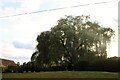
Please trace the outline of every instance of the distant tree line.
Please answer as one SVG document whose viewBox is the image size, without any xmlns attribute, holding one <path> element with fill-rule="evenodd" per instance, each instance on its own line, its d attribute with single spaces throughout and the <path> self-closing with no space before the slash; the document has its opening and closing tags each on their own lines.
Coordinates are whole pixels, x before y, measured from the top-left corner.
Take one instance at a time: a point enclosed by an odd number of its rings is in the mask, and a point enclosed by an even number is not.
<svg viewBox="0 0 120 80">
<path fill-rule="evenodd" d="M 23 63 L 23 65 L 17 66 L 13 72 L 24 72 L 32 71 L 30 72 L 37 71 L 35 72 L 46 71 L 67 71 L 65 70 L 72 71 L 84 71 L 88 70 L 93 71 L 114 71 L 116 72 L 120 70 L 118 70 L 119 58 L 107 58 L 107 53 L 106 48 L 107 50 L 107 45 L 111 42 L 111 38 L 114 34 L 114 32 L 111 28 L 105 27 L 101 27 L 98 23 L 94 22 L 93 23 L 89 16 L 85 16 L 81 15 L 83 16 L 65 16 L 65 17 L 60 19 L 56 25 L 48 31 L 41 32 L 39 36 L 38 34 L 36 41 L 37 39 L 38 44 L 36 46 L 36 51 L 32 54 L 31 59 L 31 61 L 27 63 Z M 9 66 L 7 70 L 9 71 Z M 12 68 L 11 66 L 10 70 Z"/>
<path fill-rule="evenodd" d="M 100 71 L 115 72 L 119 72 L 120 70 L 120 57 L 110 57 L 112 58 L 102 59 L 104 60 L 89 61 L 80 61 L 79 63 L 72 67 L 70 66 L 66 66 L 65 64 L 63 65 L 48 67 L 43 67 L 36 65 L 32 62 L 24 63 L 21 65 L 12 66 L 8 66 L 4 71 L 1 72 L 6 73 L 12 73 L 10 72 L 15 73 L 15 72 L 17 73 L 30 72 L 34 72 L 49 71 Z"/>
</svg>

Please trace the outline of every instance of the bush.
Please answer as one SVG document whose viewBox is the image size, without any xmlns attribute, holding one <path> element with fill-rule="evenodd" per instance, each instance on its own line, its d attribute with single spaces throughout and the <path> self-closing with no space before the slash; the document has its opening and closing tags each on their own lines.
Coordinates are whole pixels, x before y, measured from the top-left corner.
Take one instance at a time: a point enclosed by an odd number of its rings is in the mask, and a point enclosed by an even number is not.
<svg viewBox="0 0 120 80">
<path fill-rule="evenodd" d="M 120 62 L 118 60 L 106 59 L 104 60 L 100 60 L 94 61 L 94 62 L 90 64 L 89 69 L 89 70 L 96 71 L 105 71 L 114 72 L 118 72 L 120 67 L 119 68 Z"/>
<path fill-rule="evenodd" d="M 3 74 L 4 73 L 5 73 L 7 69 L 7 67 L 3 66 L 4 67 L 0 67 L 0 68 Z"/>
<path fill-rule="evenodd" d="M 75 63 L 74 70 L 77 71 L 86 71 L 88 69 L 89 63 L 88 61 L 79 61 L 76 65 Z"/>
<path fill-rule="evenodd" d="M 18 69 L 17 66 L 10 66 L 6 67 L 6 68 L 5 72 L 17 72 Z"/>
</svg>

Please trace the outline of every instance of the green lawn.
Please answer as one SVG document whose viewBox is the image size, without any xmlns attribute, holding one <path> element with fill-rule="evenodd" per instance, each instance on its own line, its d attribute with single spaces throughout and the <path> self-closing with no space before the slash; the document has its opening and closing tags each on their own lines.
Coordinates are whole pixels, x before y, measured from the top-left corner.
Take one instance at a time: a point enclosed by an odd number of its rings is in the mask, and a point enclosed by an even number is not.
<svg viewBox="0 0 120 80">
<path fill-rule="evenodd" d="M 90 71 L 92 72 L 88 71 L 60 71 L 58 72 L 40 72 L 36 73 L 38 72 L 29 73 L 31 72 L 27 73 L 4 73 L 2 74 L 2 78 L 118 78 L 118 73 L 104 72 L 94 72 Z"/>
</svg>

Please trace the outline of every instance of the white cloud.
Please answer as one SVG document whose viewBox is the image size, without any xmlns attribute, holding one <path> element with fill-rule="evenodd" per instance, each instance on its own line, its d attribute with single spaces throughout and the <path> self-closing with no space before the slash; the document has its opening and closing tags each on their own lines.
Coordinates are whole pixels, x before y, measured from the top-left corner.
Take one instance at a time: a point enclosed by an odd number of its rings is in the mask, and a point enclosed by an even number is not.
<svg viewBox="0 0 120 80">
<path fill-rule="evenodd" d="M 68 7 L 72 5 L 72 6 L 77 5 L 90 4 L 102 2 L 107 2 L 112 0 L 100 0 L 98 1 L 94 0 L 88 1 L 90 0 L 52 0 L 60 7 Z"/>
<path fill-rule="evenodd" d="M 0 16 L 11 16 L 11 15 L 15 15 L 15 14 L 22 14 L 22 13 L 27 13 L 27 12 L 35 11 L 40 9 L 41 4 L 43 3 L 43 0 L 30 0 L 28 1 L 28 0 L 12 0 L 12 1 L 10 1 L 10 2 L 15 4 L 15 3 L 19 3 L 20 5 L 19 7 L 16 8 L 16 7 L 7 7 L 6 5 L 4 8 L 2 8 L 2 5 L 0 6 Z M 3 4 L 3 2 L 7 2 L 7 1 L 4 1 L 4 0 L 0 1 L 0 4 Z M 9 1 L 8 2 L 9 2 Z"/>
<path fill-rule="evenodd" d="M 21 0 L 21 5 L 22 3 L 21 8 L 23 9 L 27 11 L 27 12 L 31 11 L 35 11 L 38 10 L 43 2 L 43 0 L 28 0 L 30 1 L 26 0 Z"/>
<path fill-rule="evenodd" d="M 8 35 L 11 34 L 15 34 L 13 35 L 14 37 L 11 42 L 11 43 L 7 43 L 6 40 L 2 39 L 4 37 L 0 38 L 3 40 L 0 40 L 1 41 L 0 46 L 1 44 L 0 49 L 0 53 L 2 58 L 4 58 L 15 59 L 15 61 L 19 61 L 20 59 L 20 62 L 22 62 L 30 60 L 30 58 L 33 52 L 33 50 L 25 49 L 21 49 L 15 48 L 12 44 L 12 41 L 15 40 L 23 42 L 22 41 L 25 43 L 27 42 L 27 43 L 31 42 L 30 43 L 32 42 L 34 38 L 33 39 L 31 38 L 37 34 L 34 34 L 35 30 L 34 31 L 34 26 L 37 26 L 35 25 L 34 25 L 35 23 L 34 20 L 33 20 L 28 16 L 26 17 L 23 16 L 19 17 L 15 17 L 3 18 L 4 21 L 11 21 L 11 23 L 12 25 L 7 26 L 12 28 L 8 30 L 7 28 L 2 28 L 1 26 L 0 31 L 1 31 L 5 33 L 8 33 Z M 19 13 L 27 12 L 31 11 L 38 10 L 42 3 L 42 0 L 21 0 L 19 1 L 21 4 L 22 5 L 18 8 L 17 9 L 13 7 L 7 7 L 7 5 L 4 9 L 0 7 L 0 16 L 13 15 Z M 0 3 L 3 3 L 3 1 L 0 1 Z M 26 57 L 26 59 L 24 59 L 22 58 Z M 34 23 L 33 25 L 32 26 L 32 22 Z M 18 0 L 14 0 L 12 1 L 16 1 Z M 1 42 L 6 42 L 4 43 Z M 19 56 L 19 59 L 17 59 L 18 58 Z M 8 42 L 10 42 L 9 40 Z M 32 44 L 34 44 L 33 42 Z"/>
<path fill-rule="evenodd" d="M 30 61 L 31 54 L 33 53 L 33 50 L 30 50 L 30 49 L 18 49 L 18 48 L 16 48 L 10 43 L 3 44 L 0 46 L 0 54 L 1 54 L 1 58 L 11 59 L 14 60 L 15 62 L 21 62 L 22 64 L 24 62 Z M 20 58 L 20 59 L 17 59 L 17 58 Z M 24 57 L 26 57 L 24 58 Z M 3 51 L 4 51 L 4 52 Z M 23 57 L 23 58 L 22 58 Z M 26 58 L 26 59 L 25 59 Z"/>
</svg>

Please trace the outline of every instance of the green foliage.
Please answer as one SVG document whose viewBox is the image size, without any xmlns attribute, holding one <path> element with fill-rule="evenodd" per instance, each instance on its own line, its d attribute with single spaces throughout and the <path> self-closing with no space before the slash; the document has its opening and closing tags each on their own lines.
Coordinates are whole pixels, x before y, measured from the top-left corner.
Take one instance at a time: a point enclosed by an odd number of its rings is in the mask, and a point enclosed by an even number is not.
<svg viewBox="0 0 120 80">
<path fill-rule="evenodd" d="M 8 73 L 13 72 L 17 72 L 18 70 L 18 66 L 7 66 L 5 70 L 5 71 L 2 72 L 10 72 Z"/>
<path fill-rule="evenodd" d="M 67 66 L 71 67 L 78 63 L 79 61 L 84 60 L 88 60 L 86 61 L 100 59 L 104 58 L 103 59 L 107 58 L 107 54 L 106 47 L 107 43 L 110 42 L 111 37 L 114 35 L 114 31 L 110 28 L 106 28 L 102 27 L 97 23 L 90 21 L 90 17 L 88 16 L 67 16 L 64 18 L 60 18 L 62 19 L 58 20 L 58 24 L 49 31 L 42 32 L 39 36 L 38 34 L 37 41 L 38 43 L 36 47 L 37 50 L 36 51 L 32 56 L 31 59 L 33 61 L 37 64 L 42 67 L 46 67 L 56 66 L 64 64 Z"/>
<path fill-rule="evenodd" d="M 89 69 L 93 71 L 106 71 L 115 72 L 119 72 L 120 71 L 119 66 L 120 68 L 120 58 L 115 57 L 117 58 L 115 58 L 114 57 L 110 58 L 101 60 L 97 60 L 90 64 Z"/>
<path fill-rule="evenodd" d="M 2 73 L 6 72 L 7 68 L 8 67 L 0 67 L 0 69 L 2 72 Z"/>
<path fill-rule="evenodd" d="M 88 65 L 90 65 L 89 61 L 80 61 L 76 64 L 75 65 L 74 70 L 77 71 L 87 71 L 89 69 L 87 68 L 91 66 Z"/>
<path fill-rule="evenodd" d="M 60 65 L 54 65 L 49 67 L 47 66 L 48 67 L 43 67 L 39 65 L 37 65 L 33 62 L 31 62 L 23 63 L 23 65 L 17 66 L 11 66 L 5 67 L 7 68 L 3 71 L 5 72 L 9 72 L 7 73 L 13 72 L 17 72 L 21 73 L 26 72 L 33 72 L 48 71 L 74 71 L 72 70 L 77 71 L 100 71 L 115 72 L 120 72 L 120 68 L 119 70 L 120 64 L 120 58 L 118 57 L 110 57 L 112 58 L 104 59 L 100 59 L 92 61 L 82 60 L 73 65 L 72 67 L 70 63 L 66 62 Z"/>
</svg>

